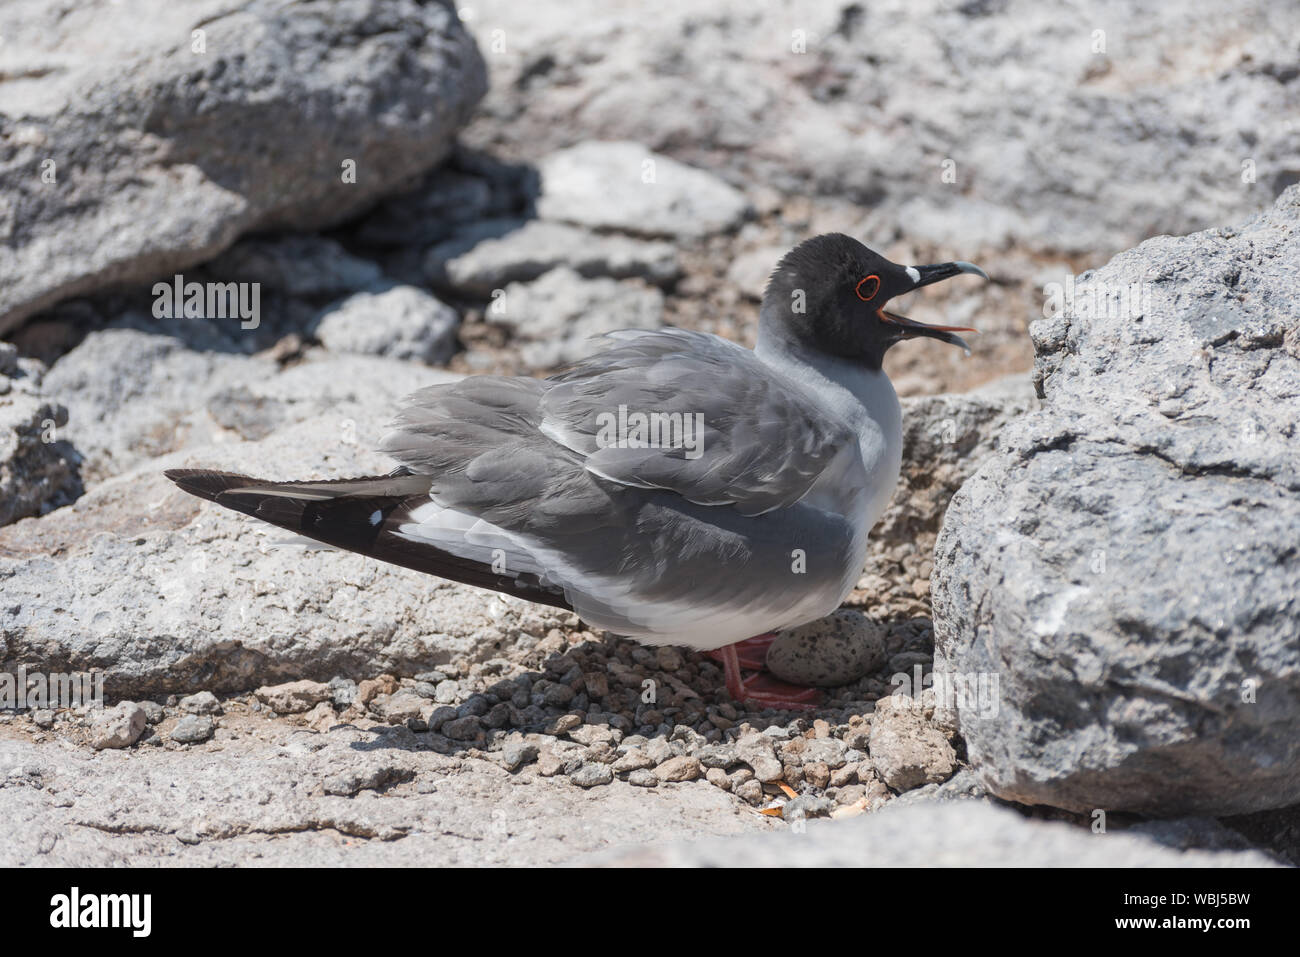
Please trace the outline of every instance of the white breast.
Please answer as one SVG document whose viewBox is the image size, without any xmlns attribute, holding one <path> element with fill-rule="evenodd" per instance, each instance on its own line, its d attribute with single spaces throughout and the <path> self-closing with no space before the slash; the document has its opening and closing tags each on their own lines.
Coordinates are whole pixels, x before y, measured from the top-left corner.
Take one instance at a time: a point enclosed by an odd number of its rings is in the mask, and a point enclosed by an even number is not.
<svg viewBox="0 0 1300 957">
<path fill-rule="evenodd" d="M 767 364 L 790 376 L 814 393 L 820 404 L 828 411 L 853 427 L 858 434 L 863 465 L 867 479 L 866 498 L 859 512 L 868 532 L 883 513 L 897 485 L 902 460 L 902 421 L 899 400 L 890 380 L 883 370 L 872 370 L 861 364 L 820 353 L 807 352 L 784 343 L 774 344 L 760 337 L 755 353 Z M 841 514 L 854 514 L 847 500 Z M 829 494 L 837 494 L 833 488 L 826 488 Z"/>
</svg>

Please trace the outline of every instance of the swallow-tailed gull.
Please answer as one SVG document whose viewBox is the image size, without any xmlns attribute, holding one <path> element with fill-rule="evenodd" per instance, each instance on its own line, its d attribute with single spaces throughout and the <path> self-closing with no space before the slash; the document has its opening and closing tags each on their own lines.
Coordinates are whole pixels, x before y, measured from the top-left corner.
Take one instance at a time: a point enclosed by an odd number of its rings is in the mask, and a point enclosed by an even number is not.
<svg viewBox="0 0 1300 957">
<path fill-rule="evenodd" d="M 894 264 L 848 236 L 830 233 L 807 240 L 784 256 L 770 278 L 761 305 L 754 351 L 713 335 L 676 329 L 611 332 L 609 348 L 547 379 L 482 375 L 423 389 L 407 397 L 381 447 L 401 464 L 387 476 L 320 481 L 272 481 L 207 470 L 171 469 L 166 475 L 185 491 L 336 547 L 444 578 L 575 611 L 587 624 L 646 643 L 719 650 L 731 696 L 777 707 L 803 704 L 808 696 L 760 685 L 742 674 L 734 643 L 819 619 L 836 609 L 854 586 L 864 565 L 868 534 L 892 497 L 901 467 L 902 427 L 899 399 L 881 364 L 887 348 L 902 340 L 924 336 L 967 348 L 957 333 L 972 330 L 919 323 L 885 309 L 892 297 L 962 273 L 985 274 L 967 262 L 909 267 Z"/>
</svg>

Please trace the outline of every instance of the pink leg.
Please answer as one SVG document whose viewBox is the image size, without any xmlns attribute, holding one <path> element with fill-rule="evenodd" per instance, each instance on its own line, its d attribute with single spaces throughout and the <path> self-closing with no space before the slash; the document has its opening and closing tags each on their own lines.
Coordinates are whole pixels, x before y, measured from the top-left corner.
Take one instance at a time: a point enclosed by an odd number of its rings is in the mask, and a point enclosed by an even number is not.
<svg viewBox="0 0 1300 957">
<path fill-rule="evenodd" d="M 770 646 L 776 637 L 776 632 L 770 632 L 737 642 L 729 646 L 736 654 L 740 667 L 747 670 L 760 671 L 764 670 L 767 652 Z M 705 653 L 716 661 L 724 662 L 724 649 L 717 649 Z"/>
<path fill-rule="evenodd" d="M 754 648 L 761 647 L 764 655 L 775 635 L 766 634 L 708 652 L 709 656 L 723 663 L 726 687 L 732 698 L 738 702 L 751 701 L 760 706 L 786 710 L 810 710 L 820 703 L 821 695 L 819 689 L 788 684 L 760 674 L 745 680 L 740 667 L 762 670 L 764 658 L 760 657 L 755 661 Z M 740 655 L 741 646 L 747 646 L 744 658 Z"/>
</svg>

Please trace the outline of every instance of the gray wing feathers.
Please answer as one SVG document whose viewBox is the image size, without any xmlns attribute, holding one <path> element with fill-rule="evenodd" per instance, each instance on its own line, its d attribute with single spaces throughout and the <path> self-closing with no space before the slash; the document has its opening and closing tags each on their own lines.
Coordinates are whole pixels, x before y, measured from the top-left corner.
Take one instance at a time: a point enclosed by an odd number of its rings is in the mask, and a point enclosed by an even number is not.
<svg viewBox="0 0 1300 957">
<path fill-rule="evenodd" d="M 538 404 L 546 385 L 540 380 L 477 375 L 453 383 L 429 387 L 411 395 L 380 447 L 412 470 L 432 478 L 430 493 L 438 503 L 468 512 L 504 528 L 533 533 L 552 532 L 562 525 L 576 532 L 610 521 L 611 504 L 608 492 L 582 466 L 581 457 L 540 434 Z"/>
<path fill-rule="evenodd" d="M 613 336 L 623 342 L 554 378 L 540 400 L 542 432 L 583 457 L 587 469 L 618 484 L 672 491 L 699 505 L 733 505 L 744 514 L 757 514 L 792 504 L 801 499 L 838 452 L 857 438 L 847 426 L 828 420 L 798 384 L 775 373 L 748 350 L 714 336 L 677 330 Z M 637 442 L 608 443 L 609 423 L 622 409 L 658 417 L 658 426 L 688 440 L 677 447 L 628 448 Z"/>
</svg>

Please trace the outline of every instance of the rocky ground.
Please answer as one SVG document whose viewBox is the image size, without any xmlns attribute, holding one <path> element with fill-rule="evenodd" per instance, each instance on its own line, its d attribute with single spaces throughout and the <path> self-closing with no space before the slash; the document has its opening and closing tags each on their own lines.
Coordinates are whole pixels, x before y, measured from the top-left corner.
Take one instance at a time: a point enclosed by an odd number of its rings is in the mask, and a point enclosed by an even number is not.
<svg viewBox="0 0 1300 957">
<path fill-rule="evenodd" d="M 1051 16 L 1033 4 L 763 5 L 519 4 L 339 0 L 327 12 L 262 3 L 153 3 L 129 13 L 105 3 L 27 3 L 1 31 L 0 223 L 0 552 L 0 663 L 4 668 L 103 674 L 109 708 L 0 711 L 0 863 L 635 864 L 775 863 L 1241 865 L 1300 862 L 1295 472 L 1297 195 L 1293 114 L 1300 96 L 1283 2 L 1249 4 L 1228 19 L 1208 1 L 1158 13 L 1120 3 L 1081 4 Z M 574 617 L 344 554 L 283 544 L 283 533 L 179 493 L 160 473 L 175 466 L 227 468 L 274 478 L 376 474 L 393 464 L 372 450 L 401 395 L 466 372 L 542 375 L 589 352 L 599 332 L 677 324 L 752 343 L 765 274 L 793 242 L 835 228 L 863 237 L 896 261 L 976 260 L 994 282 L 943 284 L 899 304 L 913 318 L 980 327 L 974 355 L 920 341 L 891 351 L 886 367 L 904 399 L 905 469 L 857 587 L 835 619 L 801 633 L 835 669 L 824 702 L 810 714 L 747 711 L 729 700 L 711 659 L 591 633 Z M 160 316 L 155 282 L 259 283 L 256 319 Z M 889 696 L 937 669 L 979 675 L 1000 679 L 999 715 Z M 1079 290 L 1152 287 L 1139 321 L 1066 307 L 1044 320 L 1044 293 L 1079 273 Z M 1264 219 L 1127 251 L 1146 236 L 1233 224 L 1272 206 Z M 79 54 L 88 35 L 114 38 L 96 58 Z"/>
</svg>

